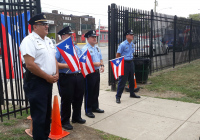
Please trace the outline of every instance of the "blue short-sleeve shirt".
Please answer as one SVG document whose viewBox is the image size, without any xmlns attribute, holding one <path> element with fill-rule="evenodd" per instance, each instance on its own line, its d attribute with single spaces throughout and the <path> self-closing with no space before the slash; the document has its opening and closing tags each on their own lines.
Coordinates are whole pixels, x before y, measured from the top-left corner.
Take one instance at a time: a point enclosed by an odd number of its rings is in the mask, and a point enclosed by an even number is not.
<svg viewBox="0 0 200 140">
<path fill-rule="evenodd" d="M 68 64 L 66 62 L 58 50 L 56 46 L 56 58 L 59 63 L 65 63 Z M 67 68 L 63 69 L 59 69 L 59 73 L 76 73 L 80 71 L 81 70 L 73 72 L 69 69 Z M 82 53 L 81 49 L 77 46 L 75 44 L 75 47 L 78 57 L 80 57 Z"/>
<path fill-rule="evenodd" d="M 122 42 L 118 47 L 117 53 L 120 53 L 122 55 L 120 56 L 125 56 L 124 59 L 125 60 L 132 60 L 133 59 L 133 55 L 135 48 L 135 46 L 133 42 L 130 43 L 126 40 Z"/>
<path fill-rule="evenodd" d="M 89 51 L 93 62 L 100 62 L 101 59 L 102 61 L 102 56 L 100 48 L 95 45 L 93 48 L 89 43 L 87 44 L 82 48 L 82 52 L 83 52 L 88 49 Z M 100 66 L 98 67 L 94 66 L 95 70 L 100 68 Z"/>
</svg>

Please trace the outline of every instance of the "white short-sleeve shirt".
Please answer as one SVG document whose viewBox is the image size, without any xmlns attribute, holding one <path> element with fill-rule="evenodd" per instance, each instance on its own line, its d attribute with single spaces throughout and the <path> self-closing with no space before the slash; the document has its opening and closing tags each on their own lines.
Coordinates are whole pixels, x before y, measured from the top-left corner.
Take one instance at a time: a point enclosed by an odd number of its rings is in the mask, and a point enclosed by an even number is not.
<svg viewBox="0 0 200 140">
<path fill-rule="evenodd" d="M 37 33 L 33 32 L 32 33 L 28 35 L 28 36 L 24 38 L 20 46 L 21 53 L 22 57 L 22 61 L 24 62 L 23 56 L 28 54 L 29 55 L 34 58 L 35 58 L 34 62 L 46 73 L 50 75 L 52 75 L 56 74 L 56 67 L 55 52 L 56 52 L 52 42 L 51 39 L 45 36 L 45 37 L 43 40 Z"/>
</svg>

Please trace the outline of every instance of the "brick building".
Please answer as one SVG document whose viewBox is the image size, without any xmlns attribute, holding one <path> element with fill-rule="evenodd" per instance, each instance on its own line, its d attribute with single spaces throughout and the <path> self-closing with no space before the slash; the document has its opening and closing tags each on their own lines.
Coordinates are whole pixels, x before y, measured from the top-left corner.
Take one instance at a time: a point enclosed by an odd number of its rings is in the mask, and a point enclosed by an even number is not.
<svg viewBox="0 0 200 140">
<path fill-rule="evenodd" d="M 95 30 L 95 18 L 91 16 L 87 15 L 80 16 L 70 15 L 58 14 L 58 10 L 53 10 L 52 13 L 45 13 L 46 16 L 49 22 L 49 33 L 47 36 L 56 40 L 56 43 L 60 42 L 61 40 L 57 34 L 58 31 L 67 26 L 71 26 L 74 33 L 74 35 L 73 33 L 75 43 L 85 43 L 85 39 L 84 36 L 87 31 L 91 30 Z"/>
</svg>

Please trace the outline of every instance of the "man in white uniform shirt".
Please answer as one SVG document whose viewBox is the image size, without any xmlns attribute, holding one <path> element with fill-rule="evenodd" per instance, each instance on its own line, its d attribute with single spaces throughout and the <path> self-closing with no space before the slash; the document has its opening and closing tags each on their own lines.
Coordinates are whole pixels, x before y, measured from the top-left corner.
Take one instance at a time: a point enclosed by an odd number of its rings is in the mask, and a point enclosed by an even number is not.
<svg viewBox="0 0 200 140">
<path fill-rule="evenodd" d="M 33 122 L 33 132 L 32 132 L 34 140 L 47 140 L 50 132 L 51 113 L 52 91 L 52 87 L 53 83 L 57 82 L 59 76 L 58 71 L 58 66 L 57 61 L 55 57 L 55 48 L 50 38 L 46 37 L 48 33 L 48 25 L 45 14 L 38 14 L 33 17 L 29 20 L 29 24 L 32 24 L 33 32 L 24 38 L 20 46 L 21 53 L 23 57 L 23 61 L 25 62 L 26 70 L 24 81 L 24 90 L 30 104 L 30 109 L 31 115 Z"/>
</svg>

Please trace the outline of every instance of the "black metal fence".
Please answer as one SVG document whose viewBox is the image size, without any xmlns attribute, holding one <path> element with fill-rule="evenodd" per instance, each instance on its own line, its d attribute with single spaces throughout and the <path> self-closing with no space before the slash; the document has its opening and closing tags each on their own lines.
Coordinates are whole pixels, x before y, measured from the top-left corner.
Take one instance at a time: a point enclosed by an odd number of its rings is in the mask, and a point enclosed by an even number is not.
<svg viewBox="0 0 200 140">
<path fill-rule="evenodd" d="M 0 11 L 1 15 L 0 20 L 1 25 L 0 28 L 0 47 L 1 51 L 0 62 L 0 105 L 1 105 L 0 109 L 0 113 L 1 121 L 3 121 L 3 116 L 10 118 L 10 114 L 14 114 L 15 118 L 18 111 L 22 116 L 22 110 L 26 110 L 28 112 L 29 105 L 27 100 L 23 91 L 23 70 L 20 51 L 19 49 L 22 39 L 31 31 L 31 27 L 29 26 L 27 21 L 35 14 L 41 12 L 40 0 L 3 0 L 3 2 L 0 2 Z"/>
<path fill-rule="evenodd" d="M 111 6 L 108 6 L 108 32 L 109 36 L 108 46 L 109 60 L 115 58 L 118 46 L 121 42 L 125 40 L 124 32 L 129 29 L 133 29 L 134 33 L 134 40 L 135 48 L 134 57 L 146 58 L 150 59 L 150 73 L 156 71 L 169 67 L 175 67 L 175 65 L 192 61 L 200 58 L 200 22 L 175 16 L 166 15 L 158 13 L 154 13 L 153 10 L 149 11 L 146 11 L 135 9 L 118 6 L 115 4 L 111 4 Z M 113 75 L 112 70 L 109 64 L 109 84 L 112 88 L 114 91 L 116 87 L 116 81 Z"/>
</svg>

